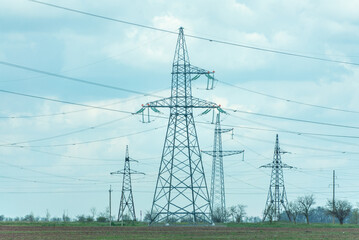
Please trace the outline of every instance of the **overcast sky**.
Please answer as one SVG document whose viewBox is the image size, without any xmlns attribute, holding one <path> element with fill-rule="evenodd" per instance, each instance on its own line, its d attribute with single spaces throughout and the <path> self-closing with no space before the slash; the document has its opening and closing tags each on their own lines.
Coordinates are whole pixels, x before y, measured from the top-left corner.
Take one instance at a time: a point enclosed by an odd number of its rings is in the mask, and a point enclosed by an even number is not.
<svg viewBox="0 0 359 240">
<path fill-rule="evenodd" d="M 299 196 L 314 194 L 318 207 L 331 197 L 332 169 L 337 171 L 337 199 L 347 199 L 354 204 L 358 203 L 359 139 L 359 81 L 359 4 L 358 0 L 333 1 L 279 0 L 257 1 L 164 1 L 160 0 L 132 1 L 105 0 L 101 1 L 58 0 L 51 3 L 108 17 L 174 31 L 182 25 L 186 34 L 210 38 L 262 48 L 357 64 L 343 64 L 289 56 L 211 42 L 186 37 L 191 63 L 196 66 L 215 71 L 215 77 L 220 80 L 213 91 L 205 91 L 206 79 L 201 78 L 193 83 L 193 95 L 221 104 L 225 108 L 343 126 L 315 124 L 228 111 L 229 115 L 223 117 L 222 125 L 235 126 L 233 140 L 230 134 L 223 134 L 223 150 L 245 150 L 244 162 L 240 155 L 224 158 L 225 181 L 227 206 L 242 204 L 247 206 L 248 215 L 261 217 L 266 201 L 270 178 L 270 169 L 258 168 L 272 161 L 276 133 L 278 132 L 281 148 L 291 153 L 282 156 L 283 162 L 298 168 L 284 171 L 288 200 L 292 201 Z M 167 125 L 166 118 L 153 118 L 153 122 L 145 124 L 140 122 L 140 116 L 61 103 L 0 92 L 0 196 L 1 214 L 12 217 L 25 215 L 32 212 L 37 216 L 45 216 L 47 208 L 52 216 L 61 216 L 64 210 L 72 217 L 88 212 L 94 206 L 100 213 L 108 205 L 108 188 L 112 184 L 114 213 L 118 211 L 122 177 L 109 174 L 123 168 L 126 144 L 130 145 L 130 156 L 140 162 L 132 165 L 133 169 L 144 172 L 146 176 L 133 176 L 133 188 L 137 215 L 150 209 Z M 53 8 L 24 0 L 0 0 L 0 89 L 35 96 L 132 112 L 138 111 L 142 104 L 157 98 L 148 96 L 94 86 L 7 66 L 4 62 L 109 85 L 166 97 L 170 95 L 171 68 L 177 35 L 142 28 Z M 212 150 L 214 125 L 210 125 L 212 114 L 196 117 L 200 147 L 204 150 Z M 207 182 L 210 183 L 211 158 L 205 154 L 203 160 Z M 169 116 L 165 110 L 162 116 Z"/>
</svg>

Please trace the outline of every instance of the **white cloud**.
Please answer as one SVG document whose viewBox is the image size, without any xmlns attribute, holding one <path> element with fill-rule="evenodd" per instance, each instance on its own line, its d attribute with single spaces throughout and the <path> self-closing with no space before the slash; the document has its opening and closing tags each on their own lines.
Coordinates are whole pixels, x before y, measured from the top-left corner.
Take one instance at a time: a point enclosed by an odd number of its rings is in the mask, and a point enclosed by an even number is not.
<svg viewBox="0 0 359 240">
<path fill-rule="evenodd" d="M 67 1 L 64 5 L 143 24 L 176 31 L 180 25 L 185 28 L 185 33 L 273 49 L 287 50 L 335 59 L 353 61 L 359 56 L 357 46 L 357 0 L 338 4 L 334 1 L 326 2 L 273 0 L 269 1 L 182 1 L 174 3 L 168 1 L 152 0 L 147 2 L 126 3 L 122 1 L 94 1 L 85 4 L 81 1 Z M 30 66 L 39 59 L 46 59 L 38 66 L 45 70 L 54 68 L 62 70 L 74 69 L 89 63 L 94 64 L 81 68 L 83 79 L 91 79 L 93 75 L 108 74 L 130 78 L 133 71 L 150 73 L 161 72 L 168 77 L 177 36 L 74 14 L 38 5 L 16 0 L 3 2 L 1 10 L 4 18 L 9 17 L 9 29 L 1 29 L 1 60 L 14 52 L 11 60 L 27 62 Z M 359 71 L 353 66 L 332 64 L 278 55 L 187 38 L 187 42 L 191 63 L 210 70 L 216 70 L 216 76 L 221 80 L 238 84 L 247 88 L 277 96 L 313 104 L 357 110 L 359 86 L 357 82 Z M 225 163 L 227 174 L 265 189 L 255 189 L 227 175 L 226 182 L 228 188 L 227 205 L 241 203 L 248 205 L 250 215 L 259 215 L 264 204 L 270 177 L 256 168 L 270 161 L 273 149 L 275 132 L 265 132 L 252 129 L 240 128 L 236 132 L 238 142 L 225 141 L 224 149 L 231 146 L 246 149 L 246 158 L 253 166 L 230 159 L 239 169 Z M 246 111 L 350 125 L 358 125 L 358 115 L 325 110 L 272 99 L 218 84 L 218 88 L 211 92 L 202 92 L 193 87 L 194 95 L 219 103 L 228 108 L 238 108 Z M 58 148 L 44 148 L 45 151 L 82 157 L 119 159 L 119 168 L 123 166 L 124 146 L 129 144 L 131 156 L 143 158 L 157 156 L 138 165 L 136 170 L 148 172 L 153 175 L 137 182 L 137 187 L 152 191 L 157 172 L 165 134 L 165 127 L 152 132 L 102 142 Z M 93 109 L 82 112 L 42 118 L 1 120 L 2 140 L 13 142 L 52 136 L 85 128 L 116 119 L 124 115 L 105 111 Z M 357 146 L 343 143 L 357 144 L 357 140 L 329 138 L 329 141 L 280 132 L 280 140 L 286 150 L 293 152 L 293 156 L 285 156 L 286 163 L 308 169 L 321 168 L 340 168 L 355 176 L 350 167 L 356 164 L 353 155 L 325 158 L 328 153 L 308 149 L 309 147 L 345 151 L 356 151 Z M 89 177 L 110 181 L 109 171 L 119 169 L 106 165 L 90 168 L 70 166 L 74 164 L 89 164 L 95 161 L 69 158 L 5 148 L 1 151 L 6 155 L 6 162 L 15 159 L 20 164 L 36 164 L 46 166 L 44 170 L 61 175 Z M 158 119 L 150 124 L 140 124 L 138 115 L 111 125 L 35 144 L 73 143 L 124 135 L 138 131 L 166 125 L 166 119 Z M 243 114 L 231 113 L 224 120 L 223 124 L 265 128 L 273 127 L 287 130 L 349 135 L 355 135 L 357 130 L 328 127 L 278 120 Z M 74 111 L 83 107 L 15 99 L 2 95 L 2 111 L 4 115 L 32 115 Z M 31 80 L 20 82 L 1 82 L 2 88 L 46 96 L 68 97 L 83 102 L 81 97 L 88 89 L 84 86 L 61 85 L 55 89 Z M 298 173 L 287 171 L 284 176 L 292 183 L 310 191 L 315 180 L 315 187 L 327 186 L 327 179 L 319 179 L 306 174 L 306 181 L 301 182 L 296 179 L 304 177 Z M 201 148 L 213 145 L 213 126 L 197 124 Z M 100 91 L 93 94 L 98 100 L 88 101 L 84 104 L 100 106 L 123 100 Z M 146 97 L 110 107 L 133 112 L 143 103 L 152 99 Z M 159 82 L 150 83 L 136 79 L 130 88 L 137 90 L 142 83 L 149 87 L 143 91 L 151 91 L 159 87 Z M 143 210 L 150 207 L 143 194 L 138 192 L 138 207 Z M 264 191 L 263 195 L 242 194 L 238 187 L 250 187 L 250 191 Z M 52 208 L 61 208 L 68 197 L 63 197 L 54 201 Z M 21 171 L 25 178 L 42 179 L 43 175 Z M 13 21 L 14 15 L 21 22 L 31 23 L 22 31 L 19 23 Z M 62 186 L 35 185 L 40 189 L 61 189 Z M 89 203 L 75 204 L 71 201 L 73 213 Z M 7 175 L 18 175 L 20 170 L 7 168 Z M 207 183 L 209 183 L 210 167 L 206 165 Z M 199 79 L 195 86 L 204 86 L 203 79 Z M 206 115 L 200 121 L 211 121 L 211 116 Z M 12 79 L 15 71 L 2 76 Z M 62 181 L 61 179 L 48 177 L 48 181 Z M 40 201 L 34 211 L 42 211 Z M 39 28 L 38 18 L 45 19 Z M 92 186 L 85 187 L 94 190 L 102 189 Z M 17 208 L 7 208 L 9 212 L 15 212 Z M 115 84 L 121 87 L 125 83 L 120 81 Z M 292 145 L 308 146 L 300 149 Z M 168 91 L 157 94 L 168 96 Z M 293 186 L 286 188 L 293 193 Z M 3 203 L 20 201 L 15 199 Z M 96 61 L 103 63 L 99 68 Z M 210 159 L 206 158 L 205 162 L 210 164 Z M 347 181 L 340 185 L 350 185 Z M 259 156 L 248 149 L 253 149 Z M 115 65 L 115 69 L 108 66 Z"/>
</svg>

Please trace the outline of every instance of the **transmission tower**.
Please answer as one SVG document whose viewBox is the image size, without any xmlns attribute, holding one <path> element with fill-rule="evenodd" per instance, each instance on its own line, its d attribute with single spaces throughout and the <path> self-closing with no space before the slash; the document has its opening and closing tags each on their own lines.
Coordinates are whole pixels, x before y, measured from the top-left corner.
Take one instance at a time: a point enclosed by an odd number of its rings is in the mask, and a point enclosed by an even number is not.
<svg viewBox="0 0 359 240">
<path fill-rule="evenodd" d="M 224 181 L 223 156 L 229 156 L 237 154 L 240 154 L 244 152 L 244 150 L 236 151 L 222 151 L 222 133 L 233 131 L 233 128 L 227 129 L 222 129 L 220 122 L 220 113 L 218 113 L 216 118 L 216 122 L 214 134 L 214 140 L 213 151 L 201 151 L 204 153 L 213 156 L 212 166 L 211 187 L 210 193 L 211 207 L 213 211 L 219 211 L 220 216 L 217 216 L 221 222 L 226 221 L 226 214 L 225 193 Z"/>
<path fill-rule="evenodd" d="M 130 162 L 132 161 L 137 162 L 137 160 L 131 159 L 129 156 L 128 146 L 126 146 L 126 154 L 125 158 L 124 169 L 115 172 L 111 172 L 111 174 L 122 174 L 123 176 L 122 190 L 121 194 L 121 198 L 118 216 L 118 221 L 122 220 L 126 220 L 128 219 L 123 219 L 127 209 L 129 216 L 131 220 L 136 221 L 134 202 L 133 194 L 132 190 L 131 177 L 132 174 L 145 174 L 137 171 L 131 170 L 130 166 Z"/>
<path fill-rule="evenodd" d="M 200 99 L 192 96 L 191 82 L 197 79 L 202 75 L 206 75 L 209 82 L 214 80 L 214 73 L 194 66 L 190 64 L 183 29 L 184 28 L 180 28 L 172 67 L 172 73 L 171 96 L 157 101 L 147 103 L 136 113 L 143 113 L 145 108 L 149 108 L 158 113 L 158 108 L 170 108 L 170 113 L 167 129 L 157 181 L 151 211 L 151 224 L 156 223 L 170 223 L 179 221 L 196 223 L 212 223 L 211 217 L 212 213 L 202 161 L 193 114 L 193 108 L 206 108 L 208 110 L 217 108 L 222 111 L 217 104 Z"/>
<path fill-rule="evenodd" d="M 266 203 L 264 214 L 263 221 L 270 216 L 274 222 L 280 220 L 281 208 L 282 206 L 290 220 L 290 216 L 288 213 L 288 202 L 285 189 L 283 172 L 283 168 L 287 168 L 291 169 L 293 167 L 283 163 L 281 159 L 281 154 L 288 153 L 280 150 L 278 134 L 276 136 L 276 142 L 275 146 L 273 159 L 272 163 L 266 165 L 260 166 L 266 168 L 272 168 L 269 190 Z"/>
</svg>

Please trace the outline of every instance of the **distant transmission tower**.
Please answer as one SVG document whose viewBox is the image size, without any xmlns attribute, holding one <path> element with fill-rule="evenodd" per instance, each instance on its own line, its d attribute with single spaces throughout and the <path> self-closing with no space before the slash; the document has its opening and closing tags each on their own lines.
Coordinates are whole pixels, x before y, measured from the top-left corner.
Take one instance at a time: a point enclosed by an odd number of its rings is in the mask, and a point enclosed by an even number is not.
<svg viewBox="0 0 359 240">
<path fill-rule="evenodd" d="M 274 151 L 273 162 L 269 164 L 260 166 L 266 168 L 272 168 L 269 190 L 266 203 L 263 220 L 264 222 L 267 217 L 271 217 L 273 221 L 277 221 L 280 219 L 280 215 L 282 212 L 281 206 L 285 211 L 289 219 L 290 219 L 288 212 L 288 203 L 285 189 L 283 172 L 283 168 L 293 168 L 293 167 L 283 163 L 282 164 L 281 155 L 288 152 L 281 151 L 279 144 L 278 133 L 276 136 L 276 142 Z"/>
<path fill-rule="evenodd" d="M 172 68 L 172 74 L 171 97 L 148 103 L 140 110 L 136 113 L 143 113 L 145 107 L 158 112 L 157 108 L 170 108 L 170 113 L 167 131 L 163 149 L 161 161 L 151 211 L 151 223 L 191 222 L 194 223 L 212 223 L 211 217 L 212 213 L 202 161 L 193 114 L 193 108 L 219 109 L 219 105 L 192 96 L 191 82 L 203 75 L 207 76 L 209 82 L 214 80 L 214 73 L 194 66 L 190 64 L 183 29 L 184 28 L 180 28 Z M 207 83 L 207 87 L 212 85 Z"/>
<path fill-rule="evenodd" d="M 211 188 L 210 195 L 211 205 L 212 211 L 219 211 L 220 216 L 217 216 L 221 222 L 226 221 L 226 210 L 225 197 L 224 176 L 223 161 L 223 157 L 238 154 L 244 153 L 244 150 L 236 151 L 222 151 L 222 133 L 227 133 L 225 132 L 233 131 L 233 128 L 229 129 L 222 129 L 220 122 L 220 113 L 218 113 L 216 118 L 216 122 L 214 134 L 214 140 L 213 151 L 201 151 L 213 157 L 212 165 Z"/>
<path fill-rule="evenodd" d="M 138 172 L 130 169 L 130 162 L 133 161 L 137 162 L 136 160 L 130 159 L 129 155 L 128 146 L 126 146 L 126 154 L 125 158 L 124 169 L 115 172 L 111 172 L 111 174 L 123 174 L 123 180 L 121 198 L 118 216 L 118 221 L 123 220 L 131 220 L 136 221 L 133 193 L 132 191 L 131 176 L 133 174 L 143 174 L 145 173 Z M 127 209 L 129 216 L 130 219 L 124 219 L 124 216 L 126 212 L 126 208 Z"/>
</svg>

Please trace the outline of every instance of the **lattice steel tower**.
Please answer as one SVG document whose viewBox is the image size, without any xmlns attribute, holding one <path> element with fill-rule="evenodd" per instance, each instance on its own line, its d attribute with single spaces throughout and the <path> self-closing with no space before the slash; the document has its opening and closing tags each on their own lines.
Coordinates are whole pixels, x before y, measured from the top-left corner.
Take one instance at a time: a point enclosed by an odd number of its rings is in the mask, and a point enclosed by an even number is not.
<svg viewBox="0 0 359 240">
<path fill-rule="evenodd" d="M 270 213 L 273 221 L 278 221 L 280 217 L 281 211 L 281 206 L 287 214 L 288 218 L 290 219 L 288 212 L 288 204 L 285 187 L 284 180 L 283 172 L 283 168 L 293 168 L 293 167 L 283 163 L 282 164 L 281 155 L 288 152 L 281 151 L 279 144 L 278 133 L 276 136 L 276 142 L 275 146 L 273 159 L 272 163 L 266 165 L 260 166 L 266 168 L 272 168 L 269 190 L 266 203 L 263 220 L 264 222 Z"/>
<path fill-rule="evenodd" d="M 126 146 L 126 154 L 125 158 L 124 169 L 115 172 L 111 172 L 111 174 L 123 174 L 123 178 L 122 189 L 120 204 L 118 216 L 118 221 L 123 220 L 129 220 L 127 219 L 123 219 L 127 209 L 128 215 L 129 213 L 130 220 L 136 221 L 135 209 L 134 202 L 133 194 L 132 190 L 131 177 L 132 174 L 145 174 L 140 172 L 138 172 L 130 169 L 130 163 L 131 161 L 138 162 L 135 160 L 130 158 L 129 155 L 128 146 Z"/>
<path fill-rule="evenodd" d="M 216 118 L 216 122 L 214 134 L 214 138 L 213 151 L 201 151 L 213 157 L 212 166 L 211 184 L 210 197 L 211 203 L 211 207 L 214 212 L 219 211 L 220 216 L 216 216 L 220 222 L 224 222 L 226 219 L 225 188 L 224 185 L 224 180 L 223 157 L 225 156 L 229 156 L 237 154 L 240 154 L 244 152 L 244 150 L 236 151 L 222 151 L 222 133 L 233 131 L 233 128 L 227 129 L 222 129 L 220 122 L 220 113 L 218 113 Z"/>
<path fill-rule="evenodd" d="M 183 29 L 184 28 L 180 28 L 172 67 L 171 97 L 148 103 L 137 113 L 143 112 L 145 108 L 149 108 L 155 111 L 159 108 L 170 108 L 170 114 L 168 124 L 156 186 L 153 201 L 151 212 L 151 223 L 168 223 L 182 221 L 196 223 L 211 223 L 211 209 L 209 197 L 195 125 L 193 113 L 193 108 L 205 108 L 209 109 L 218 108 L 220 107 L 214 103 L 199 99 L 192 96 L 191 82 L 202 75 L 206 75 L 209 80 L 213 79 L 213 73 L 190 64 Z"/>
</svg>

